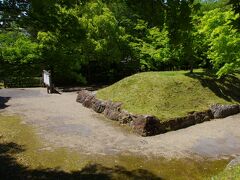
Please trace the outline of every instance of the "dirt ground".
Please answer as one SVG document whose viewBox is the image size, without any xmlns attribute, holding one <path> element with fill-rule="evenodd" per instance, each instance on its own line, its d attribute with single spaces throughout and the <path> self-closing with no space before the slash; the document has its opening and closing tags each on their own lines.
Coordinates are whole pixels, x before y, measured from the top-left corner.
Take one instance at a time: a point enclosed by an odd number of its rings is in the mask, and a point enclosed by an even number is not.
<svg viewBox="0 0 240 180">
<path fill-rule="evenodd" d="M 163 156 L 169 158 L 177 158 L 195 156 L 214 158 L 219 158 L 240 155 L 240 114 L 228 118 L 215 120 L 196 125 L 188 128 L 151 137 L 141 137 L 131 132 L 128 128 L 124 128 L 116 122 L 105 119 L 102 115 L 97 114 L 91 110 L 84 107 L 75 101 L 77 93 L 47 94 L 46 89 L 42 88 L 30 88 L 28 89 L 0 89 L 0 101 L 7 101 L 4 106 L 2 105 L 0 109 L 1 113 L 10 115 L 15 114 L 22 116 L 23 122 L 34 126 L 38 135 L 44 139 L 49 146 L 70 148 L 88 154 L 117 155 L 117 154 L 126 155 L 130 155 Z"/>
</svg>

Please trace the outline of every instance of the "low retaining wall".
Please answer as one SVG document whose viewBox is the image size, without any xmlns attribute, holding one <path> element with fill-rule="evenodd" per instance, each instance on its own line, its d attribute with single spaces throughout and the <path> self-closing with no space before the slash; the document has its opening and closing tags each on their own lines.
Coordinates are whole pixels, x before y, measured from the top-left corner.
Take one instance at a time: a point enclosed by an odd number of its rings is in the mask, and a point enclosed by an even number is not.
<svg viewBox="0 0 240 180">
<path fill-rule="evenodd" d="M 121 109 L 122 103 L 101 100 L 96 98 L 95 93 L 85 90 L 81 90 L 78 94 L 76 101 L 83 104 L 86 108 L 92 108 L 95 112 L 104 114 L 106 118 L 116 121 L 122 124 L 126 124 L 130 126 L 134 131 L 142 136 L 151 136 L 167 132 L 167 131 L 176 130 L 184 128 L 213 119 L 222 118 L 239 113 L 240 111 L 240 105 L 214 105 L 208 110 L 201 112 L 193 112 L 184 117 L 174 118 L 167 121 L 161 122 L 157 117 L 150 115 L 137 115 L 133 114 Z"/>
</svg>

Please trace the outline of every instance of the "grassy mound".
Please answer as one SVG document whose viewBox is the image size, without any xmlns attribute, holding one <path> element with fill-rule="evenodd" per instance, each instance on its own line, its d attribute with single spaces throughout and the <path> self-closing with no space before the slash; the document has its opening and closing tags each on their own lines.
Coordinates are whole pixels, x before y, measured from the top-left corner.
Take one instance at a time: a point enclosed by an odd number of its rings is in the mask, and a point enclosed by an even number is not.
<svg viewBox="0 0 240 180">
<path fill-rule="evenodd" d="M 208 109 L 210 105 L 218 103 L 224 104 L 239 103 L 240 101 L 240 75 L 226 77 L 224 80 L 217 80 L 211 75 L 200 70 L 199 70 L 192 75 L 185 71 L 167 72 L 149 72 L 136 74 L 126 78 L 112 85 L 97 92 L 97 97 L 101 99 L 115 101 L 123 103 L 123 108 L 133 113 L 142 114 L 148 114 L 157 116 L 160 119 L 164 121 L 170 118 L 184 116 L 193 111 L 200 111 Z"/>
</svg>

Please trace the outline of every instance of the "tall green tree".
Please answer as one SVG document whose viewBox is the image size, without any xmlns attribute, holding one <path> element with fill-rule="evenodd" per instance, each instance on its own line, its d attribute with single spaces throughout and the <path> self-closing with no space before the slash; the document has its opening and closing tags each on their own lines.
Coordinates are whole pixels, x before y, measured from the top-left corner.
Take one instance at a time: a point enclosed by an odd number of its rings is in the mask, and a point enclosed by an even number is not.
<svg viewBox="0 0 240 180">
<path fill-rule="evenodd" d="M 192 18 L 192 13 L 194 9 L 193 4 L 193 0 L 167 0 L 166 2 L 167 6 L 166 11 L 166 24 L 169 36 L 171 48 L 171 49 L 176 52 L 172 54 L 175 56 L 171 57 L 176 60 L 177 58 L 182 56 L 181 61 L 186 62 L 188 62 L 187 63 L 192 73 L 194 63 L 194 59 L 192 46 L 193 40 L 192 33 L 193 29 Z"/>
<path fill-rule="evenodd" d="M 230 73 L 233 73 L 240 68 L 240 54 L 239 50 L 240 46 L 240 34 L 237 30 L 232 24 L 232 20 L 235 20 L 239 18 L 239 15 L 234 15 L 234 12 L 230 10 L 223 12 L 219 9 L 215 9 L 205 14 L 201 20 L 201 25 L 200 23 L 199 29 L 200 33 L 205 34 L 205 42 L 209 45 L 209 49 L 207 53 L 216 71 L 218 76 L 221 77 Z"/>
<path fill-rule="evenodd" d="M 101 74 L 102 78 L 114 77 L 119 70 L 117 66 L 122 66 L 122 61 L 126 60 L 128 56 L 127 51 L 128 53 L 128 36 L 125 32 L 125 28 L 120 26 L 116 18 L 107 5 L 99 1 L 100 2 L 90 2 L 85 5 L 83 9 L 83 14 L 81 18 L 81 22 L 86 30 L 86 38 L 83 42 L 82 51 L 82 56 L 85 60 L 89 66 L 86 68 L 91 68 L 97 73 Z M 89 79 L 99 79 L 93 74 L 89 75 Z"/>
<path fill-rule="evenodd" d="M 148 28 L 146 21 L 140 20 L 139 21 L 135 28 L 134 29 L 139 32 L 143 32 L 145 35 L 146 33 L 145 38 L 139 37 L 132 37 L 131 40 L 130 44 L 136 57 L 140 60 L 140 67 L 141 71 L 156 70 L 168 70 L 168 66 L 170 66 L 171 62 L 170 63 L 171 54 L 168 33 L 166 29 L 160 30 L 158 27 Z"/>
<path fill-rule="evenodd" d="M 40 59 L 38 45 L 37 43 L 32 41 L 30 37 L 23 33 L 18 31 L 10 31 L 8 32 L 0 33 L 0 61 L 1 67 L 0 65 L 1 76 L 4 77 L 10 76 L 15 77 L 21 77 L 32 76 L 37 75 L 38 77 L 41 73 L 39 70 L 39 61 Z"/>
<path fill-rule="evenodd" d="M 85 37 L 85 31 L 82 24 L 80 19 L 81 11 L 78 7 L 67 7 L 63 5 L 55 3 L 47 10 L 46 10 L 45 14 L 41 14 L 41 10 L 36 12 L 32 12 L 33 16 L 38 16 L 43 22 L 46 18 L 46 23 L 50 26 L 47 26 L 40 21 L 37 21 L 36 24 L 40 24 L 39 30 L 37 33 L 37 40 L 38 38 L 41 54 L 41 56 L 44 60 L 43 67 L 51 70 L 53 75 L 56 82 L 62 81 L 62 82 L 85 81 L 80 73 L 78 72 L 80 68 L 79 64 L 82 61 L 81 56 L 82 51 L 81 48 L 82 41 Z"/>
</svg>

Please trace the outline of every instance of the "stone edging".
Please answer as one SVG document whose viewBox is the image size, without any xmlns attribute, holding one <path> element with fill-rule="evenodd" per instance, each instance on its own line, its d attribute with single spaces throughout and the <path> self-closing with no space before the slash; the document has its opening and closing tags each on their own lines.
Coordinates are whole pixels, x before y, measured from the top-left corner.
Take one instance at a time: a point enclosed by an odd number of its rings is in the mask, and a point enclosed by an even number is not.
<svg viewBox="0 0 240 180">
<path fill-rule="evenodd" d="M 126 124 L 130 126 L 134 131 L 142 136 L 151 136 L 167 132 L 167 131 L 176 130 L 184 128 L 213 119 L 222 118 L 239 113 L 240 111 L 240 105 L 221 105 L 217 104 L 210 107 L 210 109 L 202 112 L 193 112 L 186 116 L 172 119 L 162 122 L 156 117 L 151 115 L 137 115 L 133 114 L 121 109 L 122 103 L 102 100 L 96 98 L 95 93 L 85 90 L 81 90 L 83 91 L 78 92 L 77 100 L 76 101 L 83 104 L 86 108 L 92 108 L 95 112 L 104 114 L 106 118 L 117 121 L 121 124 Z"/>
<path fill-rule="evenodd" d="M 230 161 L 226 167 L 225 170 L 228 170 L 233 168 L 237 166 L 240 166 L 240 156 L 237 156 L 237 157 Z"/>
</svg>

